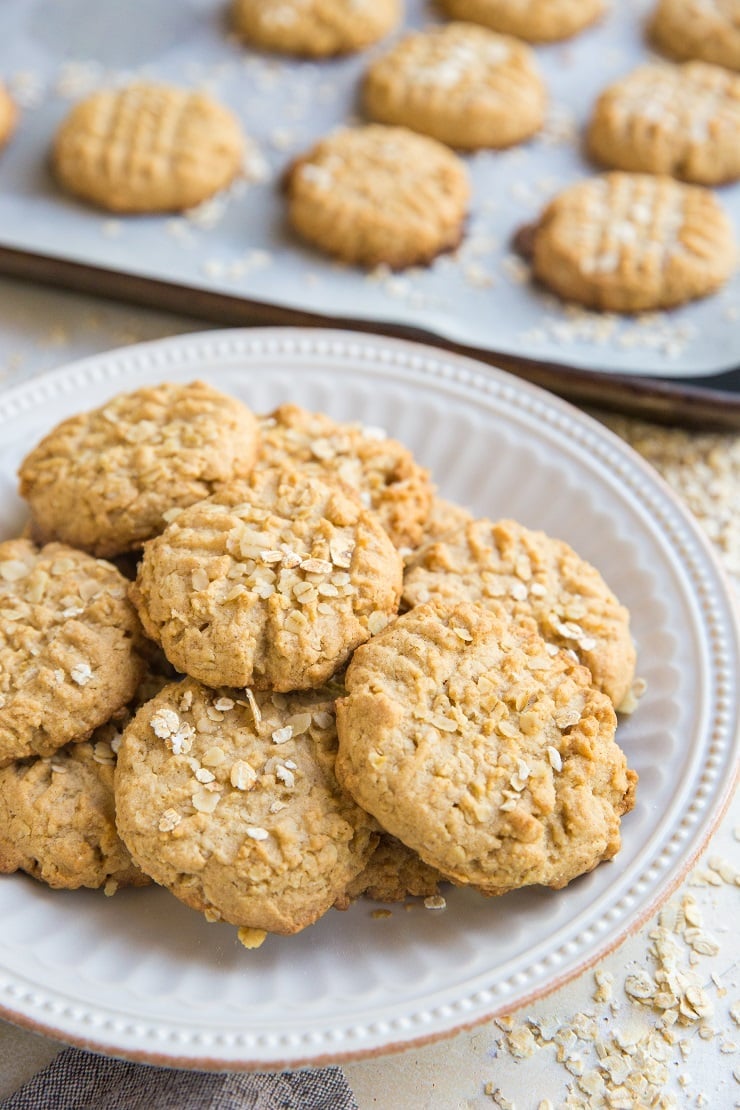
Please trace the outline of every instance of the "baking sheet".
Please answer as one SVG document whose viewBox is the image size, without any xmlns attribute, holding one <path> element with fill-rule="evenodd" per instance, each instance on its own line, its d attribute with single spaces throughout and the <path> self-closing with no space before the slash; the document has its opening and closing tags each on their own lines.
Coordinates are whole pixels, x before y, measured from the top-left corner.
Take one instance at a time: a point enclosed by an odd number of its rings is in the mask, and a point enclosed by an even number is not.
<svg viewBox="0 0 740 1110">
<path fill-rule="evenodd" d="M 359 56 L 318 63 L 284 59 L 248 50 L 231 36 L 222 0 L 126 0 L 4 0 L 0 8 L 0 73 L 24 109 L 18 132 L 0 159 L 0 246 L 308 313 L 422 329 L 447 340 L 482 350 L 608 373 L 680 380 L 719 373 L 740 365 L 740 274 L 713 298 L 677 310 L 625 319 L 566 306 L 529 284 L 526 265 L 511 251 L 512 232 L 535 216 L 553 193 L 592 170 L 580 153 L 580 134 L 599 89 L 649 56 L 642 29 L 652 0 L 617 0 L 602 24 L 567 43 L 536 49 L 552 99 L 544 133 L 527 145 L 500 153 L 485 151 L 466 157 L 473 184 L 472 208 L 465 241 L 455 255 L 442 256 L 428 270 L 366 273 L 336 264 L 298 243 L 285 225 L 278 180 L 290 159 L 333 126 L 356 119 L 358 81 L 370 57 L 387 48 L 388 40 Z M 227 192 L 184 216 L 112 218 L 60 194 L 46 165 L 49 140 L 72 102 L 102 84 L 123 83 L 136 76 L 207 87 L 234 110 L 254 142 L 243 179 Z M 407 0 L 406 27 L 418 27 L 440 20 L 429 0 Z M 740 184 L 718 191 L 736 226 L 740 226 Z"/>
</svg>

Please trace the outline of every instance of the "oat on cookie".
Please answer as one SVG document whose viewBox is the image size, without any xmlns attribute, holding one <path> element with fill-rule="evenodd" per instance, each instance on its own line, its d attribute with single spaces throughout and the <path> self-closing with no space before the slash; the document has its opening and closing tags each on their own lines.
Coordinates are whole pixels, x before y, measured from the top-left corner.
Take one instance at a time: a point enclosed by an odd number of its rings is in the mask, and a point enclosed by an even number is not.
<svg viewBox="0 0 740 1110">
<path fill-rule="evenodd" d="M 9 141 L 14 131 L 17 121 L 17 110 L 14 102 L 3 83 L 0 81 L 0 149 Z"/>
<path fill-rule="evenodd" d="M 244 404 L 197 380 L 186 385 L 164 384 L 118 395 L 99 408 L 63 421 L 32 450 L 20 466 L 20 494 L 29 501 L 34 518 L 34 536 L 41 540 L 58 539 L 97 555 L 114 556 L 137 548 L 163 530 L 168 513 L 207 497 L 224 483 L 248 475 L 257 453 L 258 429 L 256 419 Z"/>
<path fill-rule="evenodd" d="M 377 124 L 341 129 L 324 138 L 293 164 L 286 178 L 289 220 L 296 232 L 308 242 L 344 261 L 370 267 L 384 264 L 397 269 L 429 262 L 440 253 L 457 246 L 462 237 L 470 190 L 465 164 L 449 149 L 436 141 L 403 128 Z"/>
<path fill-rule="evenodd" d="M 650 34 L 657 47 L 670 56 L 679 60 L 696 59 L 740 71 L 740 0 L 658 0 L 650 25 Z"/>
<path fill-rule="evenodd" d="M 145 669 L 138 649 L 143 637 L 137 616 L 126 596 L 127 582 L 112 565 L 61 544 L 50 544 L 38 550 L 29 540 L 11 540 L 0 544 L 0 766 L 34 755 L 49 755 L 70 741 L 83 741 L 132 698 Z"/>
<path fill-rule="evenodd" d="M 390 832 L 454 882 L 477 886 L 484 894 L 495 895 L 533 883 L 559 888 L 617 853 L 620 847 L 620 817 L 632 808 L 636 778 L 615 741 L 616 715 L 607 697 L 594 688 L 589 672 L 560 650 L 553 657 L 532 621 L 497 616 L 479 605 L 436 602 L 413 609 L 356 652 L 346 674 L 347 697 L 337 702 L 339 744 L 336 771 L 340 783 Z"/>
<path fill-rule="evenodd" d="M 179 670 L 212 686 L 245 686 L 290 691 L 321 685 L 343 666 L 354 647 L 384 626 L 397 611 L 402 575 L 402 560 L 374 513 L 364 509 L 352 492 L 292 469 L 256 471 L 249 483 L 236 483 L 178 515 L 161 536 L 146 545 L 137 581 L 130 589 L 146 632 L 161 644 L 170 662 Z"/>
<path fill-rule="evenodd" d="M 405 573 L 403 602 L 408 608 L 433 600 L 478 602 L 497 612 L 503 610 L 516 617 L 532 617 L 553 654 L 557 648 L 570 649 L 592 673 L 597 687 L 605 692 L 617 707 L 629 691 L 634 675 L 636 654 L 629 630 L 629 615 L 597 571 L 565 543 L 510 520 L 493 522 L 482 517 L 424 548 L 411 559 Z"/>
<path fill-rule="evenodd" d="M 622 170 L 671 175 L 686 181 L 709 185 L 722 184 L 740 177 L 740 77 L 720 67 L 700 62 L 690 62 L 683 65 L 655 64 L 641 67 L 605 90 L 598 99 L 588 129 L 588 149 L 592 157 L 601 164 Z"/>
<path fill-rule="evenodd" d="M 563 298 L 599 309 L 620 312 L 636 312 L 675 306 L 714 292 L 729 278 L 736 264 L 735 231 L 715 196 L 703 187 L 684 185 L 668 177 L 614 172 L 583 181 L 564 190 L 547 206 L 533 230 L 533 275 Z"/>
<path fill-rule="evenodd" d="M 347 887 L 345 901 L 341 903 L 341 909 L 362 895 L 374 901 L 389 902 L 403 901 L 408 897 L 432 897 L 439 894 L 440 883 L 446 882 L 445 876 L 425 863 L 418 855 L 396 838 L 383 833 L 376 848 L 363 871 L 354 878 Z"/>
<path fill-rule="evenodd" d="M 334 773 L 337 742 L 332 696 L 323 690 L 302 696 L 210 689 L 190 679 L 164 690 L 138 713 L 123 735 L 115 776 L 116 807 L 119 833 L 142 870 L 209 918 L 268 932 L 291 934 L 311 924 L 332 906 L 366 862 L 377 840 L 375 823 L 338 786 Z"/>
<path fill-rule="evenodd" d="M 561 40 L 575 35 L 601 17 L 606 9 L 605 0 L 442 0 L 442 5 L 448 15 L 455 19 L 467 20 L 484 25 L 495 31 L 512 35 L 530 42 L 543 42 Z"/>
<path fill-rule="evenodd" d="M 252 45 L 279 52 L 309 57 L 324 57 L 358 51 L 376 42 L 394 29 L 400 20 L 402 7 L 400 0 L 324 0 L 233 0 L 232 12 L 235 31 Z"/>
<path fill-rule="evenodd" d="M 271 466 L 293 463 L 305 473 L 334 476 L 358 491 L 365 506 L 375 511 L 395 545 L 400 548 L 416 546 L 420 541 L 433 497 L 433 488 L 428 472 L 416 463 L 410 451 L 396 440 L 386 436 L 383 430 L 353 422 L 336 422 L 323 413 L 313 413 L 291 404 L 281 406 L 260 422 L 260 464 Z"/>
<path fill-rule="evenodd" d="M 55 138 L 52 159 L 57 180 L 70 193 L 103 208 L 124 214 L 183 210 L 195 206 L 230 184 L 240 171 L 244 155 L 244 140 L 239 123 L 232 113 L 207 94 L 164 85 L 140 83 L 125 88 L 98 91 L 75 106 L 64 121 Z"/>
<path fill-rule="evenodd" d="M 372 63 L 364 80 L 363 97 L 367 114 L 378 122 L 405 126 L 455 147 L 467 149 L 507 147 L 531 137 L 543 124 L 547 95 L 531 49 L 519 41 L 472 24 L 459 22 L 407 35 L 388 52 Z"/>
</svg>

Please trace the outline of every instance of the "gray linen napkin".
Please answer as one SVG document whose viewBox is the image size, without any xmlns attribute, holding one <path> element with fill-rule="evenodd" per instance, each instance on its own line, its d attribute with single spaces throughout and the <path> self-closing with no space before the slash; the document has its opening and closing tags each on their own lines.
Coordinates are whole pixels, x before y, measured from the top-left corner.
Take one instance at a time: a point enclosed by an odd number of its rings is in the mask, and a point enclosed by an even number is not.
<svg viewBox="0 0 740 1110">
<path fill-rule="evenodd" d="M 132 1063 L 70 1048 L 63 1051 L 44 1069 L 12 1095 L 0 1103 L 1 1110 L 358 1110 L 358 1105 L 340 1067 L 331 1067 L 276 1073 L 216 1073 L 170 1069 Z"/>
</svg>

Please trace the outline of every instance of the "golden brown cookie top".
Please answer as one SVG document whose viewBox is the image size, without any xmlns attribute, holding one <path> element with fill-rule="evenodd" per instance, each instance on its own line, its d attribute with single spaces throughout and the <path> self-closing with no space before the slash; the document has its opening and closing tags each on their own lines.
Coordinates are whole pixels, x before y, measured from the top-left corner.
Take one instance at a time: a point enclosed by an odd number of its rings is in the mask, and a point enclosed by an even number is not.
<svg viewBox="0 0 740 1110">
<path fill-rule="evenodd" d="M 121 213 L 172 211 L 193 207 L 230 183 L 240 170 L 244 154 L 244 140 L 239 123 L 232 113 L 207 94 L 165 85 L 141 83 L 122 88 L 99 91 L 77 104 L 62 123 L 53 146 L 53 166 L 60 184 L 70 192 L 101 207 Z"/>
<path fill-rule="evenodd" d="M 555 41 L 571 37 L 601 17 L 605 10 L 605 0 L 442 0 L 442 6 L 451 17 L 483 24 L 493 30 L 515 36 L 531 42 Z"/>
<path fill-rule="evenodd" d="M 357 650 L 345 677 L 347 697 L 337 702 L 339 782 L 393 835 L 454 881 L 474 885 L 491 895 L 535 883 L 559 887 L 619 851 L 619 817 L 633 806 L 634 777 L 614 739 L 617 719 L 608 698 L 594 688 L 589 672 L 562 651 L 550 654 L 533 621 L 495 615 L 479 605 L 432 602 L 406 613 L 370 642 Z"/>
<path fill-rule="evenodd" d="M 201 381 L 184 384 L 167 383 L 120 394 L 98 408 L 67 419 L 53 429 L 23 461 L 19 471 L 21 495 L 29 501 L 34 517 L 34 534 L 41 539 L 60 539 L 98 555 L 111 556 L 137 548 L 164 528 L 168 512 L 205 498 L 224 483 L 249 473 L 257 452 L 258 430 L 256 419 L 244 404 Z"/>
<path fill-rule="evenodd" d="M 326 0 L 233 0 L 232 15 L 235 30 L 250 44 L 274 51 L 311 57 L 321 57 L 357 51 L 377 41 L 391 31 L 399 23 L 402 8 L 400 0 Z"/>
<path fill-rule="evenodd" d="M 132 595 L 148 635 L 160 642 L 170 662 L 179 670 L 213 686 L 252 685 L 286 691 L 318 687 L 340 669 L 355 646 L 380 628 L 396 613 L 401 588 L 402 560 L 374 513 L 365 509 L 352 491 L 291 469 L 256 470 L 250 482 L 236 483 L 179 514 L 161 536 L 147 544 Z"/>
<path fill-rule="evenodd" d="M 35 754 L 48 755 L 68 742 L 85 740 L 95 728 L 101 725 L 132 698 L 145 670 L 137 649 L 143 636 L 133 607 L 127 598 L 127 582 L 113 566 L 65 545 L 52 543 L 38 550 L 29 540 L 13 540 L 0 543 L 0 765 Z"/>
<path fill-rule="evenodd" d="M 650 25 L 650 33 L 656 45 L 669 56 L 680 59 L 697 59 L 736 70 L 740 69 L 740 3 L 736 0 L 658 0 Z"/>
<path fill-rule="evenodd" d="M 115 787 L 119 831 L 139 866 L 186 903 L 214 919 L 258 930 L 289 934 L 304 928 L 328 910 L 365 863 L 376 842 L 375 823 L 338 786 L 334 773 L 337 739 L 332 693 L 324 690 L 305 695 L 283 695 L 207 688 L 190 679 L 170 686 L 145 705 L 125 731 L 118 758 Z"/>
</svg>

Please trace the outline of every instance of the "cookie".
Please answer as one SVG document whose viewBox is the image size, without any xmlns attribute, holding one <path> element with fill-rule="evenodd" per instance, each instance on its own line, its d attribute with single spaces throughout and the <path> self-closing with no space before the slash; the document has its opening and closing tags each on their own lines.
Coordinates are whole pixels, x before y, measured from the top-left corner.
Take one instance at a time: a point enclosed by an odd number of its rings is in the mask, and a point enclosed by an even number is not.
<svg viewBox="0 0 740 1110">
<path fill-rule="evenodd" d="M 342 0 L 234 0 L 232 11 L 234 29 L 250 44 L 272 51 L 308 57 L 324 57 L 361 50 L 382 38 L 395 28 L 401 18 L 401 0 L 355 0 L 350 4 Z"/>
<path fill-rule="evenodd" d="M 609 699 L 593 687 L 589 672 L 561 650 L 551 656 L 533 621 L 498 617 L 480 605 L 429 603 L 399 617 L 390 627 L 357 650 L 346 674 L 347 697 L 336 702 L 339 743 L 336 771 L 340 783 L 391 833 L 449 878 L 493 896 L 534 883 L 559 888 L 617 853 L 620 847 L 620 817 L 632 808 L 636 778 L 615 741 L 616 717 Z"/>
<path fill-rule="evenodd" d="M 122 89 L 98 91 L 74 107 L 62 124 L 54 141 L 52 159 L 54 172 L 60 185 L 71 194 L 102 208 L 121 213 L 150 213 L 182 210 L 197 205 L 231 183 L 241 169 L 244 153 L 244 140 L 239 123 L 232 113 L 206 94 L 163 85 L 139 83 Z"/>
<path fill-rule="evenodd" d="M 17 120 L 17 110 L 14 102 L 4 85 L 0 81 L 0 148 L 2 148 L 9 140 L 14 132 Z"/>
<path fill-rule="evenodd" d="M 641 67 L 605 90 L 598 99 L 589 125 L 587 141 L 589 153 L 597 162 L 616 169 L 669 175 L 697 184 L 716 185 L 740 178 L 740 77 L 720 67 L 698 62 L 690 62 L 680 66 L 648 65 Z"/>
<path fill-rule="evenodd" d="M 461 240 L 470 191 L 465 165 L 451 150 L 434 140 L 406 129 L 374 125 L 341 129 L 323 139 L 293 164 L 286 178 L 289 221 L 297 233 L 309 243 L 344 261 L 370 267 L 383 264 L 396 269 L 429 263 L 437 254 L 456 247 Z"/>
<path fill-rule="evenodd" d="M 364 107 L 370 118 L 384 124 L 402 125 L 460 149 L 506 148 L 530 137 L 543 125 L 547 96 L 531 50 L 520 41 L 462 21 L 408 35 L 370 66 L 363 84 Z"/>
<path fill-rule="evenodd" d="M 421 549 L 408 565 L 405 576 L 403 602 L 408 608 L 433 600 L 478 602 L 500 613 L 501 609 L 516 617 L 532 617 L 553 654 L 557 648 L 570 649 L 591 672 L 597 686 L 618 706 L 627 694 L 633 681 L 636 655 L 629 629 L 629 613 L 613 594 L 597 570 L 563 542 L 508 519 L 494 523 L 482 517 L 440 541 Z"/>
<path fill-rule="evenodd" d="M 131 594 L 147 633 L 160 643 L 173 666 L 211 686 L 247 686 L 287 691 L 319 686 L 343 666 L 353 649 L 385 624 L 396 613 L 402 581 L 402 560 L 376 517 L 349 491 L 294 470 L 267 470 L 256 473 L 250 483 L 236 483 L 179 514 L 161 536 L 147 544 Z"/>
<path fill-rule="evenodd" d="M 428 472 L 416 463 L 410 451 L 397 441 L 385 435 L 384 430 L 356 423 L 336 422 L 323 413 L 313 413 L 291 404 L 281 406 L 260 422 L 260 462 L 270 466 L 292 464 L 307 474 L 334 476 L 358 491 L 364 504 L 376 513 L 395 545 L 400 548 L 415 546 L 420 542 L 433 497 L 433 489 Z"/>
<path fill-rule="evenodd" d="M 439 894 L 439 884 L 446 881 L 443 875 L 423 862 L 419 856 L 400 841 L 386 834 L 381 834 L 379 842 L 363 871 L 348 885 L 346 892 L 346 906 L 362 895 L 375 901 L 388 902 L 402 901 L 409 897 L 432 897 Z"/>
<path fill-rule="evenodd" d="M 681 184 L 668 177 L 614 172 L 583 181 L 564 190 L 547 206 L 534 229 L 532 266 L 535 277 L 564 299 L 598 309 L 626 313 L 672 307 L 714 292 L 731 276 L 736 262 L 735 234 L 730 221 L 712 193 L 700 187 Z"/>
<path fill-rule="evenodd" d="M 42 541 L 58 539 L 99 556 L 112 556 L 136 549 L 165 528 L 165 514 L 207 497 L 225 482 L 248 475 L 257 452 L 258 430 L 256 419 L 245 405 L 200 381 L 184 384 L 164 384 L 118 395 L 101 407 L 66 420 L 53 429 L 24 460 L 19 471 L 21 496 L 27 499 L 33 512 L 35 537 Z"/>
<path fill-rule="evenodd" d="M 495 31 L 512 35 L 530 42 L 545 42 L 566 39 L 578 33 L 601 17 L 605 10 L 604 0 L 441 0 L 443 9 L 453 18 L 481 24 Z"/>
<path fill-rule="evenodd" d="M 209 689 L 190 679 L 167 688 L 143 707 L 124 733 L 114 777 L 118 831 L 140 868 L 190 906 L 215 919 L 261 931 L 290 935 L 312 923 L 330 908 L 364 866 L 377 841 L 375 823 L 338 786 L 334 773 L 337 742 L 332 695 L 324 691 L 309 695 L 277 695 Z"/>
<path fill-rule="evenodd" d="M 131 699 L 145 670 L 137 649 L 143 635 L 135 613 L 126 596 L 127 582 L 112 565 L 61 544 L 50 544 L 38 550 L 29 540 L 11 540 L 0 544 L 0 767 L 33 755 L 49 755 L 70 741 L 82 741 Z"/>
<path fill-rule="evenodd" d="M 656 46 L 670 56 L 679 60 L 696 59 L 723 66 L 729 69 L 740 70 L 740 7 L 736 0 L 659 0 L 650 23 L 649 32 Z"/>
<path fill-rule="evenodd" d="M 457 532 L 475 519 L 473 515 L 469 510 L 446 499 L 435 495 L 432 500 L 430 513 L 417 546 L 419 548 L 444 539 L 452 533 Z M 406 553 L 406 562 L 411 563 L 416 559 L 417 550 Z"/>
</svg>

